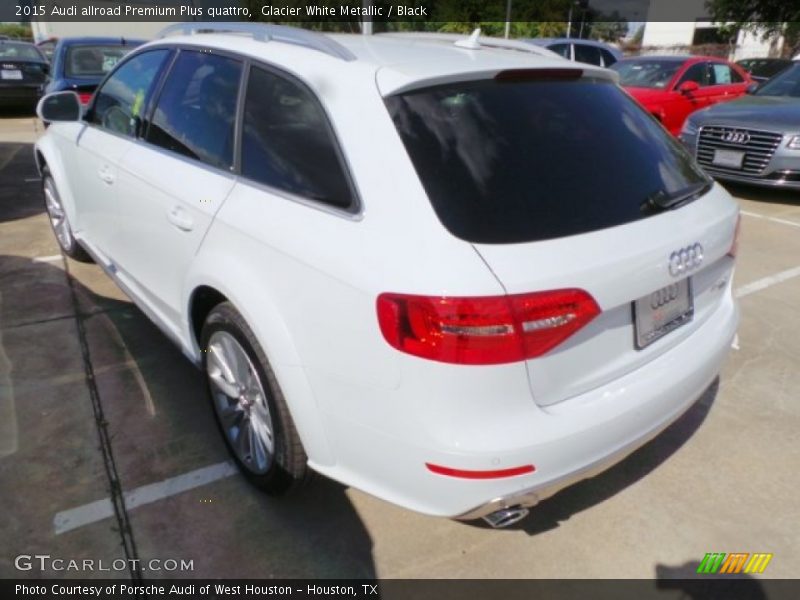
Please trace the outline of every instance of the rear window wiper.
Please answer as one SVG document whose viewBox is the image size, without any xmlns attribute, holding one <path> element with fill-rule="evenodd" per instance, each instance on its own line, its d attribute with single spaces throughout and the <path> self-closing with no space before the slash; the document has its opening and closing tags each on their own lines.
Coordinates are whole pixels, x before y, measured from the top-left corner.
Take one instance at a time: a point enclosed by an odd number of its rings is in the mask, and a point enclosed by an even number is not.
<svg viewBox="0 0 800 600">
<path fill-rule="evenodd" d="M 688 187 L 680 191 L 669 194 L 664 190 L 660 190 L 648 196 L 640 208 L 642 212 L 649 213 L 678 208 L 696 199 L 707 192 L 712 186 L 712 182 L 703 182 Z"/>
</svg>

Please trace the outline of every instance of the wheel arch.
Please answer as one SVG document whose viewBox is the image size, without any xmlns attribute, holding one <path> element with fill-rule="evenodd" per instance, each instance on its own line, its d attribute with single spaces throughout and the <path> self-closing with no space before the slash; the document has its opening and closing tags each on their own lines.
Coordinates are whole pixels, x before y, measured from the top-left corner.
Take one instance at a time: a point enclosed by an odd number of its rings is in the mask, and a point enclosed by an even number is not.
<svg viewBox="0 0 800 600">
<path fill-rule="evenodd" d="M 80 221 L 76 215 L 74 198 L 62 164 L 58 159 L 58 154 L 52 139 L 46 134 L 34 146 L 34 157 L 39 175 L 43 178 L 45 170 L 49 172 L 55 183 L 61 201 L 74 232 L 80 232 Z"/>
<path fill-rule="evenodd" d="M 251 273 L 247 273 L 244 264 L 231 257 L 216 257 L 209 272 L 226 274 L 224 282 L 214 274 L 201 278 L 195 273 L 195 282 L 189 286 L 187 297 L 187 332 L 197 364 L 202 364 L 200 343 L 203 323 L 211 310 L 221 302 L 229 302 L 242 316 L 257 338 L 268 360 L 283 393 L 286 403 L 311 465 L 332 466 L 335 462 L 324 426 L 324 421 L 289 331 L 270 295 L 263 273 L 257 278 Z M 257 307 L 257 319 L 255 313 L 246 307 Z"/>
</svg>

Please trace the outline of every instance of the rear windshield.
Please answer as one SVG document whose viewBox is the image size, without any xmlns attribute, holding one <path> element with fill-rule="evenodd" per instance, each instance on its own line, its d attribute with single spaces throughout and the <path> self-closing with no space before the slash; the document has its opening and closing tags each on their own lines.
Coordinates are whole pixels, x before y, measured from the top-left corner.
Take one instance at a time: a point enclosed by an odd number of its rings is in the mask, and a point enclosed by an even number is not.
<svg viewBox="0 0 800 600">
<path fill-rule="evenodd" d="M 386 100 L 391 115 L 435 211 L 445 227 L 457 237 L 475 243 L 516 243 L 550 239 L 603 229 L 646 218 L 670 204 L 688 200 L 709 186 L 709 180 L 677 141 L 615 84 L 585 80 L 569 81 L 486 81 L 452 84 L 405 93 Z"/>
<path fill-rule="evenodd" d="M 772 79 L 765 83 L 756 90 L 755 94 L 759 96 L 773 96 L 800 97 L 800 63 L 792 66 Z"/>
<path fill-rule="evenodd" d="M 0 42 L 0 59 L 33 61 L 44 62 L 45 60 L 43 56 L 36 47 L 30 44 L 7 42 Z"/>
<path fill-rule="evenodd" d="M 119 62 L 121 58 L 134 49 L 135 45 L 76 45 L 67 50 L 65 58 L 65 67 L 64 72 L 67 77 L 102 77 L 108 72 Z"/>
</svg>

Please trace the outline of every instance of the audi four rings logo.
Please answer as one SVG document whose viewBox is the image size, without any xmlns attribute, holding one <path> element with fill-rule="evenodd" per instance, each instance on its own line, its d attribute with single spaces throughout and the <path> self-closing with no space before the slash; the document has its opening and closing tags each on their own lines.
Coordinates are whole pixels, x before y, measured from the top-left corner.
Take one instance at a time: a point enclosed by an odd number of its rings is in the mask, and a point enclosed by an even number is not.
<svg viewBox="0 0 800 600">
<path fill-rule="evenodd" d="M 650 307 L 654 310 L 662 307 L 676 299 L 677 299 L 680 287 L 678 283 L 676 283 L 659 290 L 651 295 L 650 303 Z"/>
<path fill-rule="evenodd" d="M 679 277 L 699 268 L 703 261 L 704 257 L 703 246 L 696 242 L 694 245 L 672 252 L 669 258 L 669 272 L 674 277 Z"/>
<path fill-rule="evenodd" d="M 750 140 L 750 134 L 745 131 L 733 130 L 727 130 L 722 133 L 721 138 L 722 141 L 731 143 L 740 144 L 747 144 Z"/>
</svg>

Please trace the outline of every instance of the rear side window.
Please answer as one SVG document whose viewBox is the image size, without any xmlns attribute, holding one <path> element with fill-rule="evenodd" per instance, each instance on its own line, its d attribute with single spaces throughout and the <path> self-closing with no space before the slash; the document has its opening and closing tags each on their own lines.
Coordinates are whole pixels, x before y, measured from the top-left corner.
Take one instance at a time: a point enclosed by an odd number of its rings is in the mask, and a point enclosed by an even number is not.
<svg viewBox="0 0 800 600">
<path fill-rule="evenodd" d="M 181 155 L 201 161 L 217 168 L 228 169 L 233 163 L 235 121 L 242 66 L 240 62 L 223 56 L 191 51 L 181 51 L 168 75 L 156 105 L 146 136 L 147 141 Z"/>
<path fill-rule="evenodd" d="M 570 44 L 564 43 L 551 44 L 553 45 L 548 46 L 548 49 L 555 53 L 560 55 L 565 58 L 570 59 Z"/>
<path fill-rule="evenodd" d="M 354 204 L 353 197 L 332 132 L 322 108 L 310 91 L 293 81 L 263 69 L 254 67 L 251 71 L 246 98 L 243 124 L 241 166 L 242 176 L 280 190 L 342 208 L 348 208 Z"/>
<path fill-rule="evenodd" d="M 728 65 L 723 63 L 710 63 L 711 68 L 710 73 L 711 78 L 710 85 L 728 85 L 736 83 L 740 83 L 744 80 L 737 72 Z"/>
<path fill-rule="evenodd" d="M 142 121 L 145 101 L 169 52 L 165 49 L 145 52 L 133 57 L 115 71 L 96 93 L 93 106 L 87 117 L 89 121 L 112 132 L 131 137 L 138 135 Z"/>
<path fill-rule="evenodd" d="M 575 57 L 575 61 L 600 66 L 602 63 L 600 49 L 593 46 L 581 44 L 574 44 Z"/>
<path fill-rule="evenodd" d="M 690 198 L 710 183 L 683 148 L 617 86 L 609 83 L 583 79 L 579 80 L 498 81 L 494 80 L 444 85 L 387 97 L 386 104 L 429 198 L 441 222 L 453 235 L 473 243 L 512 243 L 537 241 L 589 232 L 628 223 L 655 214 L 652 203 L 669 199 Z"/>
</svg>

